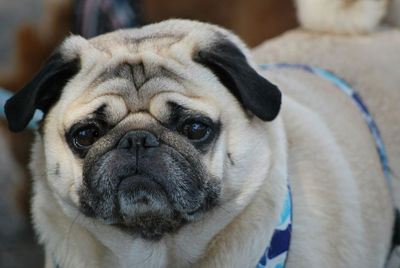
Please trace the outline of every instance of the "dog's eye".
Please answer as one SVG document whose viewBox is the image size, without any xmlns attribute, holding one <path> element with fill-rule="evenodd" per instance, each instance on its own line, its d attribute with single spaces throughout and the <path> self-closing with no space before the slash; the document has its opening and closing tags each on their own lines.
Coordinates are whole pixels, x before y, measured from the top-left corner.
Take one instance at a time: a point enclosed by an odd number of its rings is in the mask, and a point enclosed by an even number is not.
<svg viewBox="0 0 400 268">
<path fill-rule="evenodd" d="M 100 136 L 100 132 L 99 129 L 95 126 L 90 126 L 80 129 L 74 134 L 73 141 L 74 146 L 79 149 L 86 149 L 90 147 Z"/>
<path fill-rule="evenodd" d="M 209 135 L 211 131 L 210 127 L 200 122 L 189 122 L 182 125 L 181 133 L 189 139 L 195 141 L 204 141 Z"/>
</svg>

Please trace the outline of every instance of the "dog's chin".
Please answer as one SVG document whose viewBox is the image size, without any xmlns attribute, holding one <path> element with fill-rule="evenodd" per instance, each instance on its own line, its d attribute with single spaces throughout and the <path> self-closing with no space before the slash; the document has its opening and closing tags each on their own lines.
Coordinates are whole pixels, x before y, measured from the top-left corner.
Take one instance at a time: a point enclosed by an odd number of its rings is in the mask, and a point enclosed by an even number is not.
<svg viewBox="0 0 400 268">
<path fill-rule="evenodd" d="M 118 188 L 117 199 L 118 197 L 120 223 L 115 225 L 129 233 L 136 234 L 140 234 L 142 238 L 152 240 L 159 240 L 167 233 L 173 233 L 179 230 L 182 226 L 188 222 L 188 217 L 174 208 L 170 202 L 166 193 L 162 186 L 153 180 L 147 177 L 139 175 L 135 175 L 122 180 Z"/>
<path fill-rule="evenodd" d="M 157 241 L 162 239 L 166 234 L 171 234 L 175 233 L 183 226 L 188 222 L 178 214 L 174 217 L 166 217 L 163 215 L 158 214 L 149 212 L 134 216 L 131 221 L 114 224 L 112 225 L 133 236 L 139 236 L 144 239 L 147 240 Z"/>
</svg>

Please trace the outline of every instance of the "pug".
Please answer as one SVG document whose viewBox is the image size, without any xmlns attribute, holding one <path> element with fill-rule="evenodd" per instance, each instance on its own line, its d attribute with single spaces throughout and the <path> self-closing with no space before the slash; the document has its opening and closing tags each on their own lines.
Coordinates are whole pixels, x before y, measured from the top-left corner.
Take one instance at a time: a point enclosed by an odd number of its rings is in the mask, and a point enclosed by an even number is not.
<svg viewBox="0 0 400 268">
<path fill-rule="evenodd" d="M 45 249 L 47 267 L 256 267 L 271 242 L 275 227 L 285 207 L 287 196 L 291 192 L 292 218 L 290 245 L 285 262 L 287 267 L 382 267 L 390 250 L 394 217 L 390 195 L 368 128 L 357 128 L 364 123 L 358 111 L 347 109 L 339 118 L 327 122 L 313 109 L 282 93 L 274 73 L 263 77 L 259 72 L 243 42 L 231 32 L 210 24 L 184 20 L 171 20 L 135 29 L 120 30 L 87 40 L 78 36 L 68 37 L 45 63 L 35 77 L 6 103 L 5 108 L 10 130 L 17 131 L 24 129 L 36 108 L 44 112 L 33 146 L 30 166 L 34 181 L 32 215 L 36 232 Z M 302 88 L 305 96 L 313 97 L 313 89 L 307 92 L 307 80 L 302 84 L 288 77 L 284 87 Z M 355 121 L 340 133 L 330 128 L 330 123 L 339 122 L 344 117 Z M 350 147 L 338 137 L 344 133 L 360 133 L 351 139 L 361 141 Z M 334 104 L 340 101 L 339 93 L 330 93 L 328 101 Z M 348 157 L 358 150 L 364 153 L 355 160 Z M 320 103 L 328 100 L 316 99 Z"/>
</svg>

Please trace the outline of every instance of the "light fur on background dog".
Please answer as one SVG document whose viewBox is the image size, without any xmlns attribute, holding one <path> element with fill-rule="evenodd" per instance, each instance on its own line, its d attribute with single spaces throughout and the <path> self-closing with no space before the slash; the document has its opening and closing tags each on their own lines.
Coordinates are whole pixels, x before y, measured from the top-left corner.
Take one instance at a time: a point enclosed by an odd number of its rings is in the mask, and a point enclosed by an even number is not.
<svg viewBox="0 0 400 268">
<path fill-rule="evenodd" d="M 383 267 L 389 250 L 393 224 L 393 210 L 390 194 L 371 135 L 359 111 L 344 94 L 336 89 L 330 82 L 307 73 L 284 70 L 263 71 L 265 77 L 279 86 L 284 93 L 281 114 L 272 121 L 264 121 L 243 108 L 241 101 L 233 96 L 210 69 L 193 61 L 194 52 L 212 50 L 216 44 L 229 40 L 239 47 L 254 68 L 249 51 L 237 37 L 218 27 L 191 21 L 172 20 L 140 29 L 119 31 L 89 40 L 74 36 L 66 40 L 59 49 L 63 62 L 80 58 L 80 69 L 62 90 L 60 98 L 48 112 L 41 131 L 36 137 L 33 149 L 31 167 L 34 177 L 33 215 L 35 227 L 46 250 L 46 267 L 53 267 L 53 259 L 62 267 L 254 267 L 266 248 L 283 204 L 285 189 L 289 179 L 293 197 L 293 230 L 287 267 Z M 142 129 L 169 114 L 165 103 L 174 100 L 221 122 L 221 133 L 212 149 L 199 158 L 205 169 L 217 179 L 222 188 L 219 205 L 172 234 L 166 234 L 158 241 L 150 241 L 134 235 L 129 235 L 117 228 L 81 214 L 78 194 L 82 185 L 82 160 L 72 153 L 65 139 L 65 131 L 76 122 L 88 116 L 102 103 L 107 103 L 109 120 Z M 325 66 L 354 85 L 356 91 L 363 89 L 363 79 L 381 79 L 379 85 L 384 84 L 385 95 L 366 88 L 362 95 L 375 113 L 385 142 L 394 149 L 387 154 L 392 168 L 399 165 L 398 146 L 398 90 L 395 86 L 396 68 L 384 71 L 387 62 L 398 62 L 393 55 L 377 57 L 370 61 L 374 46 L 365 48 L 357 53 L 340 53 L 334 58 L 326 50 L 317 55 L 310 52 L 325 42 L 328 49 L 340 44 L 351 49 L 353 41 L 340 37 L 340 42 L 328 36 L 301 32 L 290 34 L 258 48 L 255 52 L 258 61 L 263 62 L 304 59 L 298 63 L 309 64 L 323 62 Z M 136 93 L 125 89 L 133 86 L 123 79 L 115 78 L 102 84 L 98 82 L 102 75 L 112 73 L 119 64 L 143 62 L 147 73 L 162 73 L 161 77 Z M 392 31 L 359 38 L 361 44 L 365 39 L 379 47 L 381 35 L 394 41 L 392 49 L 399 56 L 399 31 Z M 316 40 L 305 42 L 304 47 L 309 49 L 309 58 L 304 55 L 300 41 L 303 37 Z M 354 56 L 353 65 L 345 65 L 350 56 Z M 159 70 L 160 65 L 168 70 L 167 75 Z M 130 114 L 121 122 L 117 121 L 125 114 Z M 367 65 L 371 73 L 363 74 Z"/>
<path fill-rule="evenodd" d="M 390 0 L 296 0 L 298 17 L 302 26 L 306 29 L 331 33 L 352 34 L 372 32 L 383 18 L 386 13 L 387 7 Z"/>
</svg>

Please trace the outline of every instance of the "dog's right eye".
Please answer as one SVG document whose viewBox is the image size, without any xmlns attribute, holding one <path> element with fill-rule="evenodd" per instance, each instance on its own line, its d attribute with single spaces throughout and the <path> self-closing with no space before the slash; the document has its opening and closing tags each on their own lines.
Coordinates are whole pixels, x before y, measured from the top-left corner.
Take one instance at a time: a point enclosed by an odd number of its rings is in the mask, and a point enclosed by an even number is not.
<svg viewBox="0 0 400 268">
<path fill-rule="evenodd" d="M 87 126 L 76 131 L 73 135 L 73 145 L 78 149 L 88 149 L 96 140 L 100 138 L 100 130 L 95 126 Z"/>
<path fill-rule="evenodd" d="M 65 137 L 68 144 L 72 151 L 76 154 L 81 158 L 84 158 L 86 154 L 93 144 L 99 139 L 106 134 L 107 131 L 112 128 L 105 122 L 100 120 L 83 120 L 78 122 L 74 125 L 65 133 Z"/>
</svg>

